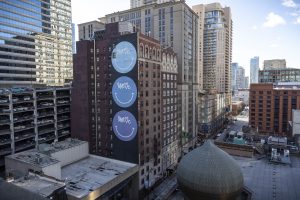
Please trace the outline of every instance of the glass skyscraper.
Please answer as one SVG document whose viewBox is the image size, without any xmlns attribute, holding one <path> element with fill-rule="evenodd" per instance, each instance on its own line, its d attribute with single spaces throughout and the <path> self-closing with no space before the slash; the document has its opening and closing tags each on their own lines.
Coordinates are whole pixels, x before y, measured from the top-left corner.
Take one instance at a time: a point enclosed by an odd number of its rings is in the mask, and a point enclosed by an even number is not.
<svg viewBox="0 0 300 200">
<path fill-rule="evenodd" d="M 71 0 L 32 0 L 28 1 L 14 0 L 5 0 L 0 2 L 0 86 L 5 87 L 11 85 L 18 85 L 39 84 L 55 86 L 63 85 L 72 80 L 72 38 L 71 15 Z"/>
<path fill-rule="evenodd" d="M 253 57 L 252 59 L 251 57 L 250 64 L 250 83 L 258 83 L 259 69 L 259 57 Z"/>
</svg>

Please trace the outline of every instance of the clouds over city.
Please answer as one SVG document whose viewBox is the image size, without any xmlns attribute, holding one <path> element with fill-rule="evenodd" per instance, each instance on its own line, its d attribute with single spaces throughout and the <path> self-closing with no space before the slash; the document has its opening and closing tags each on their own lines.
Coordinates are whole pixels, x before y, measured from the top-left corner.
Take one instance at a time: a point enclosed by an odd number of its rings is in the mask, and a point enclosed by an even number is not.
<svg viewBox="0 0 300 200">
<path fill-rule="evenodd" d="M 286 7 L 293 8 L 295 8 L 299 6 L 292 0 L 282 0 L 282 5 Z"/>
<path fill-rule="evenodd" d="M 274 13 L 275 12 L 272 12 L 267 15 L 266 20 L 263 24 L 263 27 L 270 28 L 276 27 L 277 26 L 286 24 L 286 22 L 284 18 L 279 15 Z"/>
</svg>

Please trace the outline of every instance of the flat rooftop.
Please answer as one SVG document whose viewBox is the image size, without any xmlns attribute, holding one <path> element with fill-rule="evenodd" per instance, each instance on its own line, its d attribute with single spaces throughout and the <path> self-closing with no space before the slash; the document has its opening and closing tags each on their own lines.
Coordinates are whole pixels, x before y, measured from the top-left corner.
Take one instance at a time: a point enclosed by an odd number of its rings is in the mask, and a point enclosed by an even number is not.
<svg viewBox="0 0 300 200">
<path fill-rule="evenodd" d="M 65 186 L 65 184 L 61 182 L 55 181 L 55 180 L 42 177 L 35 175 L 30 174 L 30 175 L 21 178 L 13 181 L 12 184 L 19 187 L 39 195 L 46 197 L 50 196 L 54 191 Z"/>
<path fill-rule="evenodd" d="M 299 181 L 300 179 L 300 157 L 291 156 L 292 166 L 279 164 L 271 164 L 267 159 L 257 160 L 254 158 L 234 157 L 235 159 L 241 167 L 244 177 L 244 182 L 245 186 L 249 188 L 252 192 L 252 199 L 262 199 L 266 200 L 283 199 L 288 199 L 293 200 L 300 199 Z"/>
<path fill-rule="evenodd" d="M 6 158 L 7 158 L 20 161 L 21 162 L 22 162 L 43 168 L 60 162 L 60 161 L 53 158 L 49 156 L 38 152 L 34 149 L 32 150 L 25 151 L 23 152 L 17 153 L 13 155 L 6 156 Z"/>
<path fill-rule="evenodd" d="M 274 164 L 270 163 L 267 159 L 258 160 L 254 158 L 249 158 L 233 156 L 233 157 L 241 167 L 243 174 L 244 180 L 244 184 L 252 193 L 251 199 L 262 200 L 296 200 L 300 199 L 299 181 L 300 179 L 300 157 L 291 156 L 292 166 L 288 165 L 278 164 Z M 179 189 L 178 191 L 174 191 L 168 199 L 169 200 L 184 200 L 184 195 Z"/>
<path fill-rule="evenodd" d="M 15 199 L 30 200 L 48 200 L 50 199 L 46 198 L 34 193 L 19 187 L 11 183 L 9 183 L 5 181 L 0 180 L 0 188 L 1 200 L 11 200 Z"/>
<path fill-rule="evenodd" d="M 92 192 L 97 190 L 101 195 L 108 191 L 117 185 L 131 176 L 138 172 L 138 165 L 111 159 L 97 156 L 90 155 L 90 156 L 81 160 L 66 166 L 62 168 L 62 179 L 68 181 L 67 188 L 67 194 L 80 198 L 84 197 L 88 195 Z"/>
<path fill-rule="evenodd" d="M 81 145 L 88 142 L 79 140 L 75 139 L 69 138 L 63 141 L 57 142 L 54 144 L 42 144 L 39 146 L 39 150 L 41 153 L 48 154 L 55 153 L 61 151 L 77 146 Z"/>
</svg>

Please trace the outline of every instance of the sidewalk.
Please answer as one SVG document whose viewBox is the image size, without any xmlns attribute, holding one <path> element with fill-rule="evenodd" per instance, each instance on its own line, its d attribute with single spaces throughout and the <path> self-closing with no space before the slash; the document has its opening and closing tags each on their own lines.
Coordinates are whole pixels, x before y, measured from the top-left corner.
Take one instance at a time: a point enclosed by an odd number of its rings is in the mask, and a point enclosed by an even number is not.
<svg viewBox="0 0 300 200">
<path fill-rule="evenodd" d="M 167 199 L 168 195 L 169 197 L 173 191 L 177 188 L 177 184 L 176 173 L 173 173 L 173 174 L 164 180 L 160 185 L 153 189 L 149 195 L 144 198 L 144 200 L 160 200 Z"/>
</svg>

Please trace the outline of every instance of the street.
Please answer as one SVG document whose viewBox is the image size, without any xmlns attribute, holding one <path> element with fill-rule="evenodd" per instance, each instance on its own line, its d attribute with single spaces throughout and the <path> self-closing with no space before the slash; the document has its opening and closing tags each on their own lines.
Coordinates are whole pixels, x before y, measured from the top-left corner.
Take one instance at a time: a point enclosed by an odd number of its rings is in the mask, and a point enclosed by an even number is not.
<svg viewBox="0 0 300 200">
<path fill-rule="evenodd" d="M 248 112 L 249 111 L 242 111 L 243 115 L 241 115 L 241 114 L 235 117 L 234 118 L 238 119 L 232 123 L 233 124 L 228 125 L 228 129 L 227 127 L 226 132 L 235 131 L 239 132 L 240 131 L 241 131 L 243 126 L 248 126 L 249 119 Z"/>
</svg>

